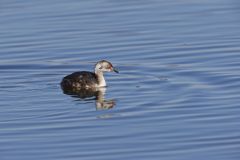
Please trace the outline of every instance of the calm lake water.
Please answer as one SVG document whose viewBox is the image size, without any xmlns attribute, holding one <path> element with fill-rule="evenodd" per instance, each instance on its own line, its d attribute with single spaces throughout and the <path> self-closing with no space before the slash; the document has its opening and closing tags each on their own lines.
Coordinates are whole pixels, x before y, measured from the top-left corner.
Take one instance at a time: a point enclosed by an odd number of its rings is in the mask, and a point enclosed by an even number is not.
<svg viewBox="0 0 240 160">
<path fill-rule="evenodd" d="M 193 160 L 240 160 L 240 26 L 240 2 L 235 0 L 183 0 L 179 1 L 175 0 L 120 0 L 43 0 L 39 1 L 33 0 L 20 1 L 14 0 L 0 0 L 0 127 L 0 160 L 66 160 L 121 160 L 125 159 L 140 160 Z M 64 94 L 59 85 L 62 77 L 75 71 L 86 70 L 92 71 L 95 63 L 102 59 L 107 59 L 119 68 L 120 74 L 106 73 L 108 87 L 97 97 L 82 98 L 78 95 L 70 95 Z"/>
</svg>

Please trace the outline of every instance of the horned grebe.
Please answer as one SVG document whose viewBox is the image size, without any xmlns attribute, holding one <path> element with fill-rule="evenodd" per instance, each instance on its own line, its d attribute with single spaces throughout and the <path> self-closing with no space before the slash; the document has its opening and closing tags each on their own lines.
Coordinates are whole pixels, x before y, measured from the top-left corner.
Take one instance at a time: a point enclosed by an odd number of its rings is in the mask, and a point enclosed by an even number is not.
<svg viewBox="0 0 240 160">
<path fill-rule="evenodd" d="M 95 88 L 104 87 L 106 86 L 106 82 L 104 78 L 103 72 L 114 72 L 119 73 L 117 69 L 109 62 L 105 60 L 102 60 L 98 62 L 97 63 L 95 66 L 95 73 L 86 71 L 75 72 L 69 75 L 65 76 L 62 80 L 61 85 L 62 89 L 78 90 L 85 89 L 91 89 Z"/>
</svg>

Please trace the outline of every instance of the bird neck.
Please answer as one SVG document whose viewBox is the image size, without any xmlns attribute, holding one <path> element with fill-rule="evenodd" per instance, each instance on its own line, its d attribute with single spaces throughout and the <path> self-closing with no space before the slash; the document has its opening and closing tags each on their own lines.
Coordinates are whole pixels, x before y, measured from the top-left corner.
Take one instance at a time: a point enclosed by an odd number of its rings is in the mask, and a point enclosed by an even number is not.
<svg viewBox="0 0 240 160">
<path fill-rule="evenodd" d="M 95 74 L 97 75 L 98 83 L 98 87 L 105 87 L 106 86 L 106 82 L 104 78 L 103 72 L 98 70 L 95 70 Z"/>
</svg>

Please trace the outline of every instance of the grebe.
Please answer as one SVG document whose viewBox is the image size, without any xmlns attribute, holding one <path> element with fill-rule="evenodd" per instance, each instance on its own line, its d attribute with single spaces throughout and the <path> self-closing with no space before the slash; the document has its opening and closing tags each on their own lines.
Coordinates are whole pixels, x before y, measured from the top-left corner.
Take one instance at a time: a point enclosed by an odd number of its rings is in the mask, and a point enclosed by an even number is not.
<svg viewBox="0 0 240 160">
<path fill-rule="evenodd" d="M 117 69 L 109 62 L 105 60 L 102 60 L 98 62 L 97 63 L 95 66 L 95 73 L 86 71 L 75 72 L 71 74 L 66 76 L 62 79 L 61 84 L 62 89 L 76 90 L 80 90 L 85 89 L 83 90 L 90 89 L 95 89 L 101 87 L 106 87 L 106 82 L 104 78 L 103 72 L 114 72 L 119 73 Z"/>
</svg>

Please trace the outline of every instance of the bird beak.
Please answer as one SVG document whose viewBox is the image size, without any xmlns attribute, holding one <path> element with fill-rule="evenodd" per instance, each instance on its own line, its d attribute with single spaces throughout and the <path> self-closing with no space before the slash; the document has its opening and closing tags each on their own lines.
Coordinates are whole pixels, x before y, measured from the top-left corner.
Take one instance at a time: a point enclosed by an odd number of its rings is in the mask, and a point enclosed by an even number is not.
<svg viewBox="0 0 240 160">
<path fill-rule="evenodd" d="M 119 71 L 114 67 L 113 66 L 113 70 L 115 73 L 119 73 Z"/>
</svg>

